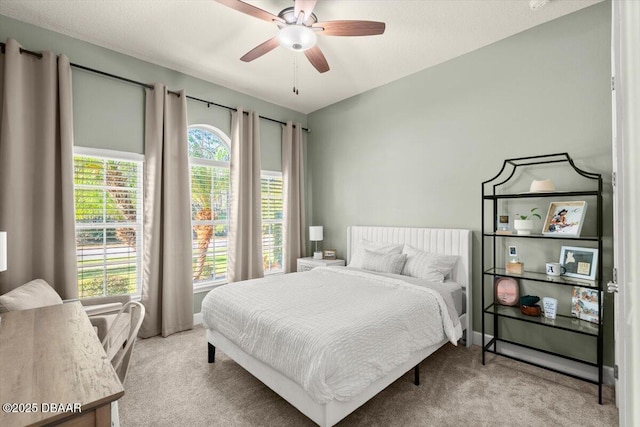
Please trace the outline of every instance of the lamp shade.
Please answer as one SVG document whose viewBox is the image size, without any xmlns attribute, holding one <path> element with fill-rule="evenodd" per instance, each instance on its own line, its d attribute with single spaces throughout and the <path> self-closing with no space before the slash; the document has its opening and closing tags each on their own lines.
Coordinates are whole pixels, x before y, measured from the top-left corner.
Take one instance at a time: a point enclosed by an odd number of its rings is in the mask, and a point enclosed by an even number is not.
<svg viewBox="0 0 640 427">
<path fill-rule="evenodd" d="M 310 241 L 322 241 L 323 239 L 323 226 L 310 226 L 309 229 L 309 237 Z"/>
<path fill-rule="evenodd" d="M 280 45 L 290 50 L 298 52 L 307 50 L 313 47 L 317 42 L 317 34 L 311 29 L 303 25 L 287 25 L 280 30 L 277 37 Z"/>
<path fill-rule="evenodd" d="M 2 271 L 6 271 L 7 269 L 7 233 L 5 232 L 0 232 L 0 272 Z"/>
</svg>

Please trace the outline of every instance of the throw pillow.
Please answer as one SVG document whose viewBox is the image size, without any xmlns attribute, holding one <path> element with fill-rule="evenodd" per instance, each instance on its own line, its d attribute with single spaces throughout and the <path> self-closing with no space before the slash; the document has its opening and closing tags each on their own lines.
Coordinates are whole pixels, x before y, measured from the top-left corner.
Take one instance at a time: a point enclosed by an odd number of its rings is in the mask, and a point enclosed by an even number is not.
<svg viewBox="0 0 640 427">
<path fill-rule="evenodd" d="M 59 304 L 64 303 L 57 292 L 43 279 L 36 279 L 18 287 L 1 296 L 0 297 L 0 313 L 4 312 L 30 309 Z"/>
</svg>

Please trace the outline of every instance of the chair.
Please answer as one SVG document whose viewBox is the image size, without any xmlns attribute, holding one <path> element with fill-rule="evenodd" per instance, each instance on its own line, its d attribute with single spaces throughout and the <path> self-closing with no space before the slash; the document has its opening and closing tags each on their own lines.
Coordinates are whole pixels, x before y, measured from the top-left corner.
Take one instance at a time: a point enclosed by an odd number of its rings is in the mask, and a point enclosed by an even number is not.
<svg viewBox="0 0 640 427">
<path fill-rule="evenodd" d="M 117 374 L 121 382 L 124 384 L 131 356 L 139 329 L 140 329 L 145 313 L 145 308 L 140 302 L 129 301 L 124 305 L 115 318 L 111 327 L 108 331 L 102 342 L 103 347 Z M 111 404 L 111 411 L 112 427 L 119 427 L 119 417 L 118 402 L 116 401 Z M 128 332 L 124 346 L 119 345 L 120 340 L 115 338 L 121 334 L 121 325 L 124 320 L 128 325 Z"/>
<path fill-rule="evenodd" d="M 119 295 L 117 296 L 109 296 L 85 298 L 81 299 L 80 301 L 91 322 L 95 329 L 99 339 L 102 343 L 107 333 L 112 326 L 117 315 L 123 306 L 131 300 L 130 295 Z M 124 336 L 126 331 L 122 330 Z"/>
<path fill-rule="evenodd" d="M 107 332 L 111 327 L 116 316 L 119 311 L 130 299 L 130 295 L 104 296 L 70 300 L 62 300 L 55 290 L 44 279 L 35 279 L 14 289 L 0 297 L 0 313 L 10 311 L 23 310 L 76 301 L 80 301 L 91 322 L 95 329 L 99 339 L 102 342 Z M 117 338 L 115 335 L 113 339 Z"/>
<path fill-rule="evenodd" d="M 104 348 L 106 353 L 121 381 L 124 384 L 129 363 L 136 337 L 141 326 L 145 313 L 145 307 L 139 302 L 130 301 L 121 308 L 114 321 L 112 326 L 108 331 L 102 342 Z M 123 318 L 127 320 L 128 328 L 125 345 L 124 346 L 114 345 L 113 340 L 114 336 L 120 333 L 120 329 L 119 324 Z"/>
</svg>

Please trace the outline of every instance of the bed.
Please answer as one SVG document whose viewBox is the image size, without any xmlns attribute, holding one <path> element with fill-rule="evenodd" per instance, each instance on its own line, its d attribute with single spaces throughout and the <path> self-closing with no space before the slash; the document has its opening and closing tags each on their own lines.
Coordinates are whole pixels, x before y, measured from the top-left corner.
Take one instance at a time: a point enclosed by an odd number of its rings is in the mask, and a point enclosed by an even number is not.
<svg viewBox="0 0 640 427">
<path fill-rule="evenodd" d="M 456 256 L 456 261 L 442 286 L 426 287 L 390 274 L 373 273 L 348 267 L 325 267 L 307 272 L 242 282 L 242 286 L 225 286 L 225 292 L 212 291 L 203 302 L 203 318 L 206 329 L 209 363 L 214 362 L 216 349 L 223 352 L 320 426 L 332 426 L 410 370 L 415 369 L 414 382 L 419 384 L 419 363 L 446 343 L 470 336 L 471 302 L 471 230 L 366 226 L 351 226 L 347 232 L 347 264 L 357 265 L 364 244 L 396 246 L 435 254 Z M 355 327 L 358 321 L 373 316 L 380 316 L 379 327 Z M 368 297 L 385 301 L 372 313 L 374 301 L 368 309 Z M 246 306 L 252 306 L 240 321 L 234 311 L 243 311 Z M 447 283 L 458 284 L 459 292 L 448 292 Z M 293 321 L 283 319 L 301 314 Z M 248 302 L 247 295 L 257 300 Z"/>
</svg>

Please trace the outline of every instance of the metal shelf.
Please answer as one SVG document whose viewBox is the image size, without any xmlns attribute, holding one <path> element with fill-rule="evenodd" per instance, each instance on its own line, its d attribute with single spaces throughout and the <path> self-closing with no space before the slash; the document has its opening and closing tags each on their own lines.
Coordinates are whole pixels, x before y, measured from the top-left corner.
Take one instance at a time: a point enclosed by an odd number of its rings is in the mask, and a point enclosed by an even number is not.
<svg viewBox="0 0 640 427">
<path fill-rule="evenodd" d="M 483 195 L 483 199 L 486 200 L 513 199 L 520 198 L 559 198 L 581 196 L 597 196 L 599 192 L 595 191 L 556 191 L 552 192 L 524 193 L 509 194 L 489 195 Z"/>
<path fill-rule="evenodd" d="M 557 276 L 555 277 L 549 276 L 544 273 L 525 271 L 521 274 L 507 273 L 505 268 L 489 268 L 482 273 L 486 275 L 515 278 L 517 279 L 521 279 L 567 286 L 580 286 L 590 288 L 599 289 L 599 282 L 597 281 L 575 279 L 565 276 Z"/>
<path fill-rule="evenodd" d="M 590 241 L 597 241 L 601 240 L 596 236 L 592 236 L 574 237 L 566 236 L 568 237 L 554 235 L 550 236 L 539 234 L 532 234 L 528 235 L 514 234 L 490 233 L 483 233 L 483 237 L 490 237 L 513 238 L 538 239 L 561 240 L 567 240 Z"/>
<path fill-rule="evenodd" d="M 565 330 L 590 336 L 597 337 L 599 328 L 597 324 L 592 323 L 569 316 L 557 315 L 555 319 L 549 319 L 542 316 L 529 316 L 522 313 L 519 308 L 494 304 L 492 304 L 484 309 L 484 313 L 491 314 L 495 314 L 500 317 L 508 318 L 553 328 Z"/>
<path fill-rule="evenodd" d="M 602 194 L 603 184 L 601 174 L 584 171 L 576 166 L 567 152 L 508 159 L 504 161 L 501 170 L 492 178 L 482 183 L 481 220 L 482 236 L 481 240 L 482 280 L 481 306 L 483 307 L 482 320 L 482 362 L 484 366 L 486 353 L 493 353 L 597 384 L 598 388 L 598 402 L 602 405 L 603 363 L 603 327 L 602 323 L 603 303 L 603 199 Z M 526 199 L 543 198 L 559 199 L 577 197 L 596 197 L 597 228 L 595 236 L 572 237 L 568 236 L 551 236 L 540 234 L 525 235 L 496 233 L 495 225 L 498 218 L 498 204 L 500 200 Z M 526 271 L 521 274 L 508 274 L 505 269 L 495 267 L 498 241 L 502 246 L 505 242 L 495 238 L 537 239 L 572 241 L 595 242 L 591 245 L 598 248 L 597 281 L 580 280 L 564 277 L 550 277 L 543 273 Z M 487 301 L 487 286 L 493 291 L 493 281 L 491 277 L 499 276 L 563 286 L 581 286 L 599 290 L 598 297 L 600 323 L 596 324 L 567 316 L 557 315 L 554 320 L 541 317 L 527 316 L 521 313 L 519 308 L 497 305 L 494 299 Z M 595 362 L 586 361 L 587 357 L 577 359 L 569 356 L 516 342 L 512 342 L 501 337 L 501 322 L 497 319 L 510 319 L 547 328 L 557 329 L 596 338 L 593 358 Z M 571 167 L 573 171 L 585 179 L 593 181 L 598 189 L 585 191 L 561 191 L 534 193 L 519 193 L 513 194 L 503 191 L 501 186 L 515 177 L 517 168 L 540 165 L 559 164 L 564 163 Z M 498 342 L 505 342 L 596 367 L 598 372 L 597 381 L 576 376 L 568 372 L 548 366 L 539 365 L 512 355 L 503 354 L 497 346 Z M 487 318 L 492 320 L 494 337 L 487 342 L 485 338 L 487 329 Z M 495 224 L 491 227 L 485 227 L 489 223 Z M 543 333 L 543 329 L 535 332 Z"/>
</svg>

